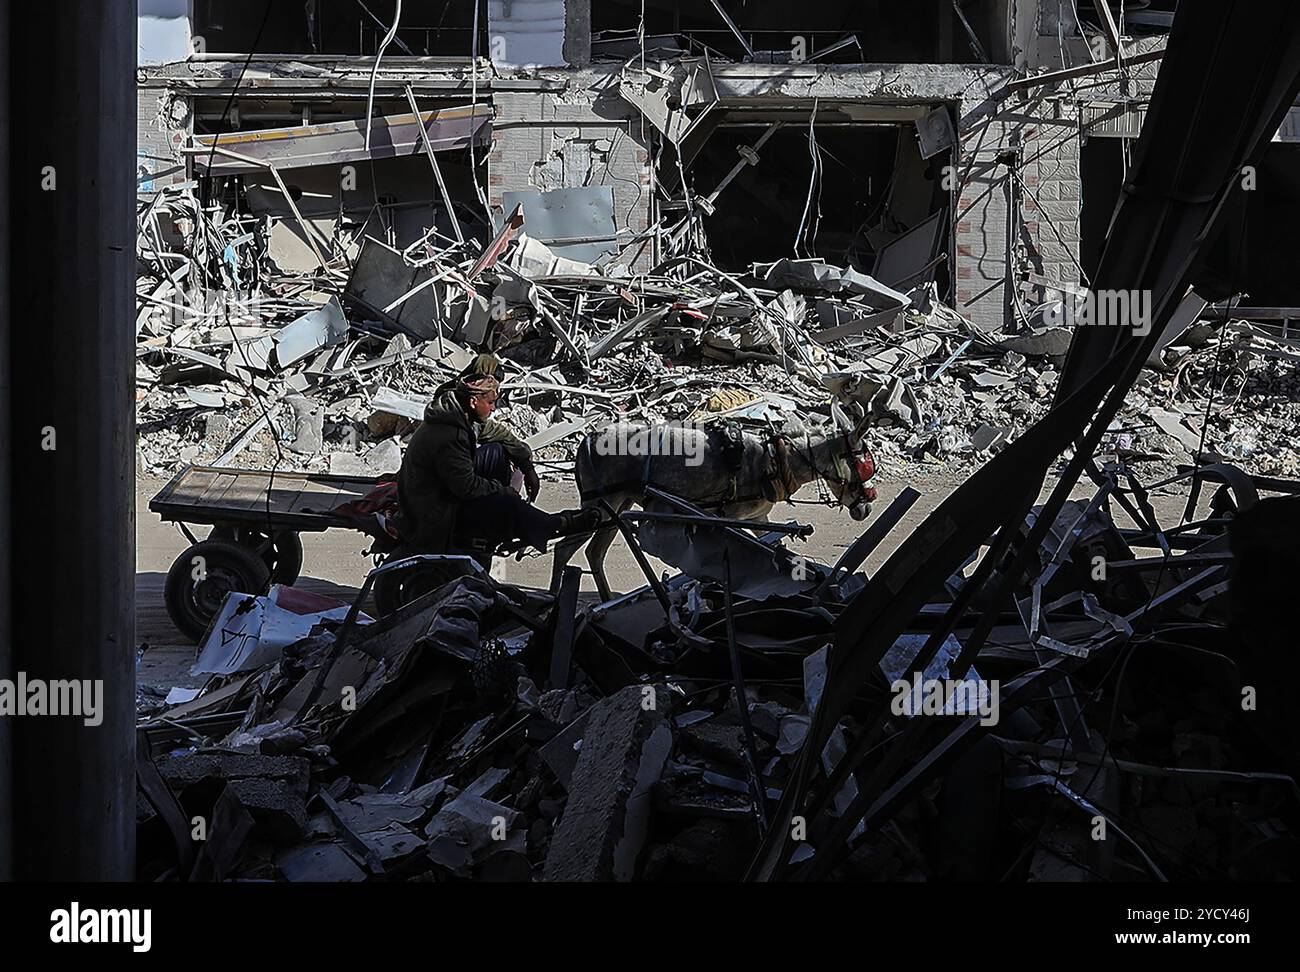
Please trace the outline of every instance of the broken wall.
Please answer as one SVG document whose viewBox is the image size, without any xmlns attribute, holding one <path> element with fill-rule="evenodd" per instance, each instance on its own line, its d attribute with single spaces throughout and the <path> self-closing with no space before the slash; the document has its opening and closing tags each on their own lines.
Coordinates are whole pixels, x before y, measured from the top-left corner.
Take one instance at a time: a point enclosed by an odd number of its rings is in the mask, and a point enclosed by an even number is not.
<svg viewBox="0 0 1300 972">
<path fill-rule="evenodd" d="M 810 100 L 929 106 L 948 103 L 959 117 L 959 155 L 953 182 L 956 198 L 948 257 L 953 268 L 958 308 L 983 329 L 998 328 L 1017 318 L 1016 287 L 1030 272 L 1054 280 L 1078 283 L 1078 133 L 1072 104 L 1044 98 L 998 97 L 1004 85 L 1016 75 L 1008 68 L 938 65 L 870 66 L 858 67 L 715 65 L 714 80 L 723 105 L 765 103 L 790 105 Z"/>
<path fill-rule="evenodd" d="M 504 208 L 504 194 L 511 190 L 534 189 L 542 191 L 582 186 L 609 186 L 613 189 L 615 225 L 622 241 L 642 232 L 649 226 L 651 186 L 647 125 L 616 93 L 616 75 L 593 70 L 573 74 L 565 83 L 535 88 L 494 89 L 493 100 L 496 108 L 488 166 L 488 200 L 494 212 Z M 647 270 L 653 257 L 650 245 L 637 247 L 618 262 Z"/>
<path fill-rule="evenodd" d="M 1045 299 L 1046 280 L 1077 287 L 1080 240 L 1079 139 L 1074 105 L 1051 99 L 1035 99 L 1022 103 L 1013 97 L 983 117 L 978 113 L 989 105 L 977 105 L 962 126 L 962 154 L 958 172 L 961 187 L 955 231 L 958 305 L 982 328 L 998 327 L 1026 316 L 1026 307 Z"/>
<path fill-rule="evenodd" d="M 352 163 L 346 187 L 339 165 L 322 165 L 286 170 L 281 174 L 299 210 L 323 248 L 341 226 L 350 235 L 371 235 L 401 250 L 418 239 L 432 226 L 449 237 L 453 232 L 427 157 L 421 155 Z M 308 271 L 316 267 L 316 259 L 290 207 L 270 174 L 253 173 L 242 176 L 250 209 L 258 215 L 274 217 L 270 240 L 270 256 L 283 271 Z M 456 211 L 464 226 L 466 211 L 477 207 L 469 166 L 457 157 L 469 153 L 441 153 L 439 159 L 451 198 L 465 207 Z"/>
<path fill-rule="evenodd" d="M 176 97 L 164 89 L 140 86 L 135 97 L 137 101 L 137 194 L 150 198 L 163 187 L 184 182 L 186 178 L 186 167 L 180 150 L 190 134 L 192 122 L 188 100 Z"/>
</svg>

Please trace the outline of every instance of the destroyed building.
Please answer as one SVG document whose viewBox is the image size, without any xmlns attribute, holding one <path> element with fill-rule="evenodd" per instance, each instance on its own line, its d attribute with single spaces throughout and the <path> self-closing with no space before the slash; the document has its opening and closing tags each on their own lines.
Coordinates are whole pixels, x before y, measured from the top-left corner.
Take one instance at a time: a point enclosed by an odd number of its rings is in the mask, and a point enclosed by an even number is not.
<svg viewBox="0 0 1300 972">
<path fill-rule="evenodd" d="M 149 505 L 189 540 L 166 577 L 169 591 L 198 591 L 220 567 L 228 583 L 172 619 L 200 648 L 189 671 L 201 684 L 139 694 L 139 873 L 151 879 L 336 880 L 1264 880 L 1294 873 L 1295 732 L 1272 678 L 1282 595 L 1267 584 L 1269 557 L 1288 557 L 1285 494 L 1300 494 L 1292 275 L 1273 245 L 1294 208 L 1296 53 L 1281 34 L 1265 45 L 1238 10 L 1178 21 L 1195 62 L 1164 63 L 1175 3 L 1002 0 L 813 3 L 538 0 L 270 2 L 261 21 L 235 2 L 192 0 L 179 24 L 187 56 L 138 71 L 136 400 L 141 473 L 169 479 Z M 785 441 L 843 438 L 859 487 L 877 473 L 886 498 L 843 552 L 793 545 L 813 532 L 805 522 L 738 523 L 662 490 L 639 512 L 610 513 L 641 574 L 630 592 L 591 599 L 573 566 L 550 592 L 477 570 L 385 605 L 378 593 L 404 562 L 378 564 L 344 600 L 298 587 L 302 531 L 374 522 L 370 490 L 388 483 L 431 394 L 483 351 L 505 358 L 506 415 L 559 487 L 572 492 L 575 443 L 606 420 L 692 422 Z M 1075 326 L 1067 313 L 1096 286 L 1146 294 L 1145 330 Z M 902 527 L 932 467 L 949 474 L 918 527 Z M 211 819 L 213 840 L 198 848 L 185 835 L 192 814 Z M 1245 77 L 1257 43 L 1265 82 Z M 1218 20 L 1233 33 L 1211 52 Z M 1273 3 L 1269 23 L 1296 24 Z"/>
<path fill-rule="evenodd" d="M 508 416 L 550 460 L 567 461 L 580 433 L 604 416 L 686 419 L 709 412 L 762 424 L 824 399 L 824 375 L 871 373 L 849 390 L 879 421 L 876 446 L 907 461 L 962 465 L 1003 446 L 1045 408 L 1070 338 L 1052 312 L 1087 300 L 1173 20 L 1173 2 L 1103 6 L 1057 0 L 816 3 L 794 23 L 780 4 L 658 3 L 631 3 L 403 3 L 270 3 L 265 23 L 220 0 L 202 0 L 172 24 L 183 59 L 138 70 L 139 310 L 138 404 L 142 471 L 169 476 L 183 463 L 287 464 L 317 471 L 391 473 L 422 400 L 477 349 L 501 350 L 529 373 Z M 1299 113 L 1291 112 L 1228 211 L 1196 289 L 1116 431 L 1116 446 L 1185 459 L 1206 423 L 1193 379 L 1219 367 L 1221 341 L 1190 325 L 1230 305 L 1229 380 L 1253 415 L 1211 414 L 1209 448 L 1269 475 L 1300 472 L 1300 458 L 1285 440 L 1296 411 L 1278 400 L 1296 281 L 1276 240 L 1300 201 L 1293 179 Z M 335 309 L 297 328 L 296 342 L 278 351 L 282 327 L 328 305 Z M 644 343 L 698 369 L 680 370 L 638 352 Z"/>
<path fill-rule="evenodd" d="M 369 233 L 402 250 L 434 226 L 445 239 L 463 232 L 483 236 L 521 201 L 537 238 L 563 256 L 646 271 L 704 241 L 719 269 L 734 271 L 789 256 L 817 257 L 861 270 L 898 289 L 932 277 L 942 298 L 984 330 L 1015 324 L 1055 286 L 1077 287 L 1113 210 L 1126 147 L 1137 134 L 1174 4 L 1137 4 L 1117 26 L 1084 3 L 1032 0 L 818 3 L 792 14 L 783 4 L 647 3 L 611 2 L 405 3 L 394 26 L 394 3 L 275 3 L 263 30 L 228 2 L 197 0 L 187 26 L 194 53 L 182 62 L 141 69 L 139 80 L 141 193 L 193 178 L 240 176 L 249 215 L 269 221 L 269 257 L 282 271 L 303 272 Z M 424 118 L 442 177 L 432 182 L 412 111 Z M 1125 35 L 1123 82 L 1107 29 Z M 207 152 L 218 129 L 224 145 L 247 160 Z M 273 161 L 298 213 L 264 166 Z M 1048 85 L 1037 76 L 1060 71 L 1060 82 Z"/>
</svg>

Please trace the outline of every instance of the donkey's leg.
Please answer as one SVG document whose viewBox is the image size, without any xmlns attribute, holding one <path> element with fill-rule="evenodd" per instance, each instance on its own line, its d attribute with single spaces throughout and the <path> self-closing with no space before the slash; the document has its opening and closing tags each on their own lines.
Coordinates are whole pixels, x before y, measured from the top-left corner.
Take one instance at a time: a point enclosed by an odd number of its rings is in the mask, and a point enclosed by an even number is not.
<svg viewBox="0 0 1300 972">
<path fill-rule="evenodd" d="M 602 601 L 609 601 L 613 596 L 604 569 L 604 558 L 618 530 L 617 525 L 611 524 L 597 532 L 588 545 L 587 550 L 587 558 Z M 609 505 L 620 514 L 630 508 L 634 501 L 628 497 L 620 496 Z"/>
</svg>

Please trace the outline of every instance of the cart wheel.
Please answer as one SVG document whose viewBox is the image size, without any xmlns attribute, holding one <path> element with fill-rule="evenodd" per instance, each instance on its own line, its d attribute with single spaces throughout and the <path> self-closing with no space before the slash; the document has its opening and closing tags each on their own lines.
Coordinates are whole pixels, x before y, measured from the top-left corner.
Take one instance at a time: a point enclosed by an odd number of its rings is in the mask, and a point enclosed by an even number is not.
<svg viewBox="0 0 1300 972">
<path fill-rule="evenodd" d="M 265 530 L 241 527 L 216 526 L 207 539 L 236 543 L 255 552 L 266 564 L 271 573 L 271 583 L 292 586 L 298 578 L 302 568 L 304 553 L 300 536 L 296 531 L 288 530 L 275 531 L 269 540 Z"/>
<path fill-rule="evenodd" d="M 395 612 L 405 605 L 461 576 L 468 574 L 467 570 L 453 563 L 425 562 L 404 569 L 378 575 L 373 588 L 375 607 L 380 618 Z M 400 560 L 410 554 L 399 548 L 388 555 L 385 562 Z"/>
<path fill-rule="evenodd" d="M 176 559 L 167 575 L 164 594 L 168 614 L 178 629 L 197 643 L 231 591 L 257 595 L 266 590 L 271 574 L 263 560 L 245 546 L 228 541 L 210 539 L 191 546 Z"/>
</svg>

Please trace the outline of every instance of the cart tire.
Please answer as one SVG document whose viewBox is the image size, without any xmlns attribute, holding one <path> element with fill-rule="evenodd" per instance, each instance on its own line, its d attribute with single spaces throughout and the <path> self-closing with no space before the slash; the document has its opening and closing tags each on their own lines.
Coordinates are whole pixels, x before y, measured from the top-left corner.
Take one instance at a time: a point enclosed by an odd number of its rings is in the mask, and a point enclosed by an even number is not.
<svg viewBox="0 0 1300 972">
<path fill-rule="evenodd" d="M 379 574 L 372 589 L 377 615 L 382 618 L 395 612 L 405 605 L 459 577 L 468 574 L 466 570 L 452 564 L 432 562 L 413 566 L 402 570 Z M 410 554 L 399 547 L 385 558 L 386 563 L 402 559 Z"/>
<path fill-rule="evenodd" d="M 264 530 L 240 527 L 216 526 L 207 539 L 236 543 L 256 553 L 266 564 L 271 573 L 271 583 L 292 586 L 300 575 L 304 558 L 303 546 L 298 532 L 290 530 L 275 531 L 270 546 L 266 541 L 267 534 Z"/>
<path fill-rule="evenodd" d="M 191 546 L 178 557 L 168 572 L 164 593 L 168 613 L 176 628 L 197 643 L 202 638 L 213 618 L 220 610 L 227 594 L 232 591 L 257 595 L 265 592 L 270 580 L 270 571 L 264 561 L 247 547 L 231 541 L 208 539 Z"/>
</svg>

